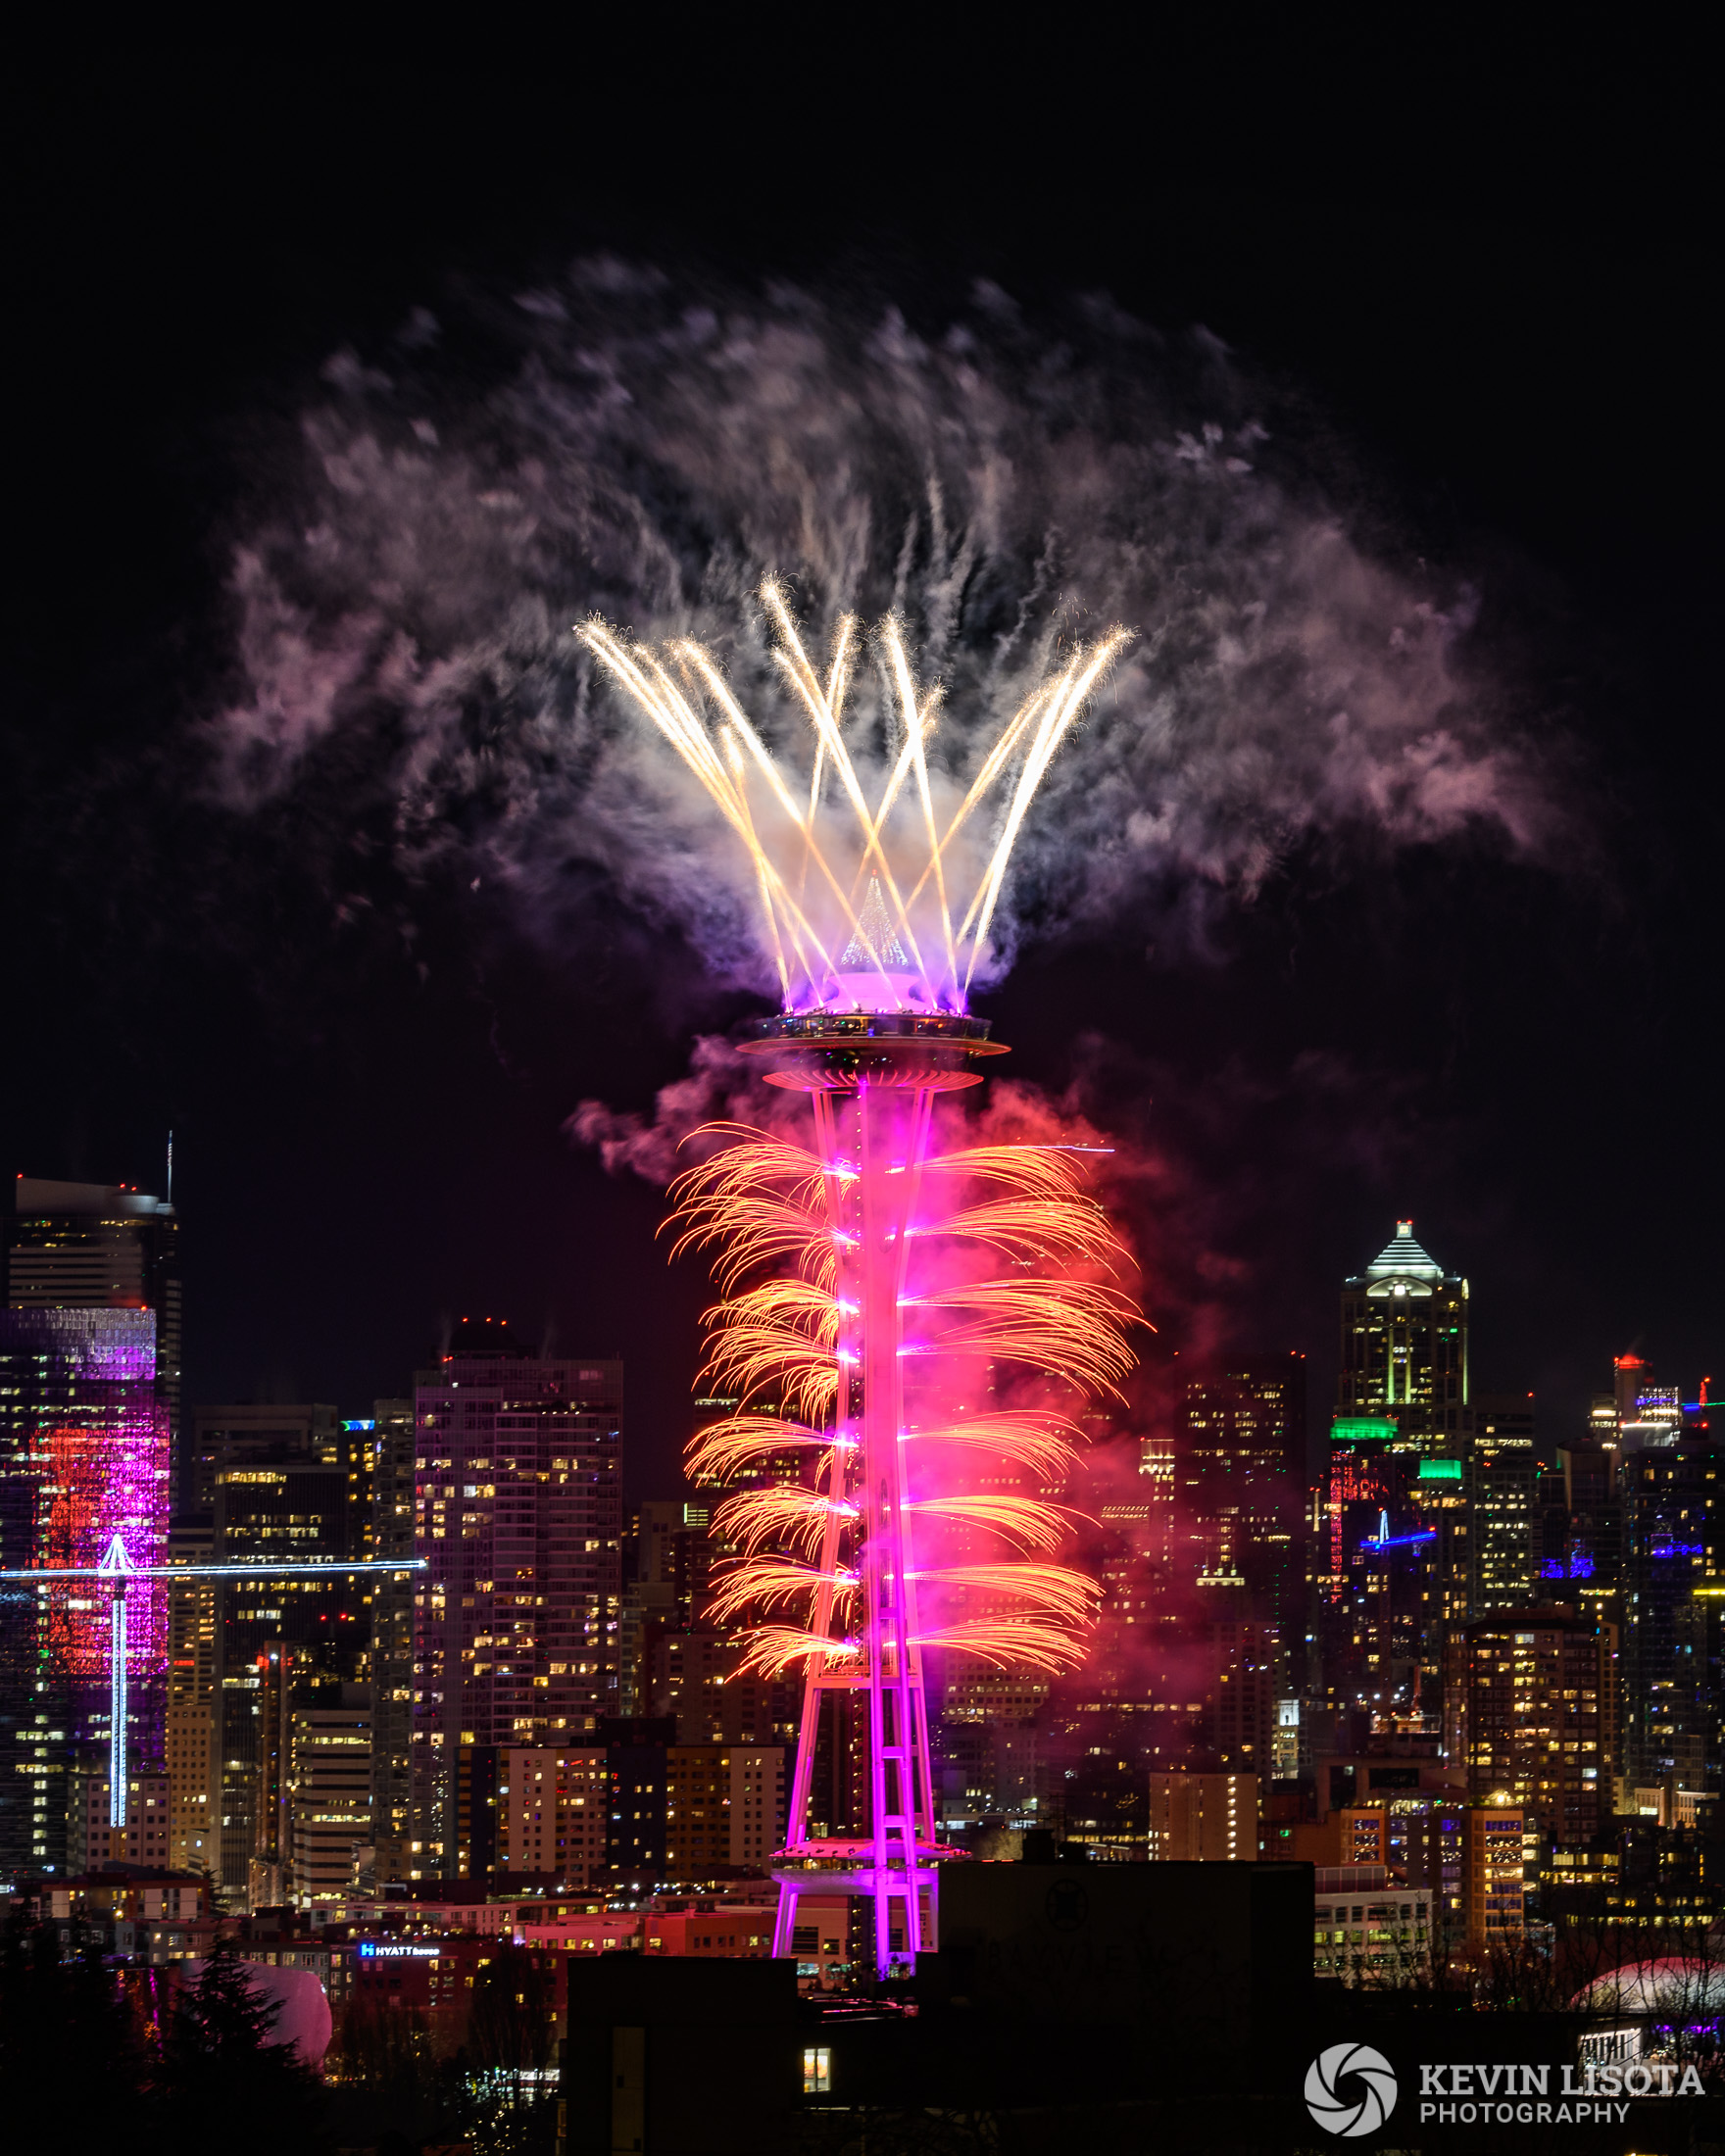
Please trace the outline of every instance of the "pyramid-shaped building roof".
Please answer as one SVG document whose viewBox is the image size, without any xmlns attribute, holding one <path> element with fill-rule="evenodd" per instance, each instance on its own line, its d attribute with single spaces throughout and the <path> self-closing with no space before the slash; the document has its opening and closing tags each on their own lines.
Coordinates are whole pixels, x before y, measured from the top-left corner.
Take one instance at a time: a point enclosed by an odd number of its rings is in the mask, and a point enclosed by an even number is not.
<svg viewBox="0 0 1725 2156">
<path fill-rule="evenodd" d="M 1397 1221 L 1395 1237 L 1366 1268 L 1365 1276 L 1369 1281 L 1391 1277 L 1407 1277 L 1436 1281 L 1445 1278 L 1444 1268 L 1413 1239 L 1411 1219 Z"/>
</svg>

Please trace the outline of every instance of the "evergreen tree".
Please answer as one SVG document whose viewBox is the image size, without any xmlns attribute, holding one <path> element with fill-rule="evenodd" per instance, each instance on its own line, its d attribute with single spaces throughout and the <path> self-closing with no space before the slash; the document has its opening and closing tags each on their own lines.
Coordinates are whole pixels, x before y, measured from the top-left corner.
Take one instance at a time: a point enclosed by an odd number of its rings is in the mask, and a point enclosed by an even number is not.
<svg viewBox="0 0 1725 2156">
<path fill-rule="evenodd" d="M 182 1994 L 171 2018 L 153 2092 L 152 2108 L 160 2145 L 180 2150 L 241 2143 L 252 2156 L 279 2150 L 301 2152 L 317 2145 L 323 2093 L 320 2077 L 287 2045 L 271 2040 L 280 2007 L 254 1990 L 250 1971 L 231 1940 L 222 1940 Z"/>
</svg>

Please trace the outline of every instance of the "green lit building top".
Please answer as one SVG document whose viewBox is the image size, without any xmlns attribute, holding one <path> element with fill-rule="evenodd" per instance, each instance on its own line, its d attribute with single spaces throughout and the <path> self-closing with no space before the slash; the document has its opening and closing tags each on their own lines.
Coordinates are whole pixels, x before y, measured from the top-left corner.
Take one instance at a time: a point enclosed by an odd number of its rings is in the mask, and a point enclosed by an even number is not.
<svg viewBox="0 0 1725 2156">
<path fill-rule="evenodd" d="M 1450 1435 L 1464 1430 L 1469 1396 L 1468 1282 L 1447 1271 L 1414 1240 L 1411 1220 L 1400 1220 L 1394 1238 L 1362 1273 L 1345 1281 L 1341 1300 L 1341 1367 L 1337 1407 L 1339 1425 L 1394 1421 L 1400 1443 L 1415 1442 L 1419 1449 L 1437 1449 Z"/>
</svg>

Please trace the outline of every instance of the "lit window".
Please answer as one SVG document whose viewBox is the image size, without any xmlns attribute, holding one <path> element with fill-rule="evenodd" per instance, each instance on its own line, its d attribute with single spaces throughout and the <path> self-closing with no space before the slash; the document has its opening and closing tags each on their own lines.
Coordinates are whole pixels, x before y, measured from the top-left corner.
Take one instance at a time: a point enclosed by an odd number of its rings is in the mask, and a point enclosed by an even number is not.
<svg viewBox="0 0 1725 2156">
<path fill-rule="evenodd" d="M 804 2095 L 830 2092 L 830 2047 L 806 2047 L 803 2054 L 804 2070 Z"/>
</svg>

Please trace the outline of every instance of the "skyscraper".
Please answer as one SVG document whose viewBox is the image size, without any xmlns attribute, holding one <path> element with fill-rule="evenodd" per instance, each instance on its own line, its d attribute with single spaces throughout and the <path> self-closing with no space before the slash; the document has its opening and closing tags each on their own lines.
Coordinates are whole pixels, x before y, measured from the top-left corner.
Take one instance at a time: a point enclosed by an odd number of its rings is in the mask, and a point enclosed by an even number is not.
<svg viewBox="0 0 1725 2156">
<path fill-rule="evenodd" d="M 371 1811 L 375 1877 L 379 1882 L 406 1879 L 412 1819 L 411 1738 L 413 1723 L 414 1574 L 378 1574 L 371 1587 L 370 1668 L 372 1728 Z M 348 1428 L 370 1443 L 371 1457 L 371 1553 L 377 1559 L 415 1556 L 415 1408 L 412 1399 L 376 1400 L 370 1431 L 352 1423 Z"/>
<path fill-rule="evenodd" d="M 178 1248 L 178 1221 L 172 1203 L 127 1187 L 65 1182 L 20 1176 L 15 1179 L 12 1215 L 6 1222 L 6 1300 L 11 1310 L 123 1309 L 152 1312 L 155 1319 L 156 1363 L 153 1380 L 177 1444 L 181 1421 L 182 1297 Z"/>
<path fill-rule="evenodd" d="M 1319 1499 L 1324 1546 L 1314 1552 L 1313 1577 L 1318 1590 L 1317 1664 L 1310 1695 L 1313 1708 L 1418 1718 L 1425 1735 L 1436 1735 L 1443 1716 L 1459 1729 L 1460 1695 L 1449 1696 L 1446 1678 L 1463 1659 L 1462 1629 L 1468 1619 L 1529 1602 L 1535 1591 L 1537 1463 L 1531 1395 L 1478 1396 L 1470 1375 L 1468 1282 L 1445 1269 L 1413 1237 L 1411 1220 L 1401 1220 L 1394 1239 L 1362 1272 L 1344 1282 L 1341 1298 L 1341 1367 L 1326 1485 Z"/>
<path fill-rule="evenodd" d="M 416 1387 L 416 1547 L 429 1568 L 415 1584 L 414 1721 L 411 1740 L 414 1827 L 409 1853 L 410 1877 L 460 1877 L 464 1751 L 579 1746 L 617 1700 L 621 1521 L 619 1469 L 623 1371 L 617 1360 L 541 1358 L 506 1348 L 490 1328 L 463 1329 L 438 1366 L 418 1373 Z"/>
<path fill-rule="evenodd" d="M 1491 1396 L 1478 1397 L 1465 1413 L 1464 1486 L 1469 1513 L 1467 1550 L 1469 1610 L 1475 1616 L 1528 1602 L 1535 1592 L 1534 1510 L 1538 1464 L 1534 1447 L 1534 1405 L 1531 1396 Z"/>
<path fill-rule="evenodd" d="M 1552 1845 L 1572 1849 L 1589 1844 L 1612 1812 L 1609 1742 L 1609 1642 L 1592 1619 L 1565 1606 L 1553 1605 L 1485 1616 L 1468 1625 L 1466 1761 L 1470 1790 L 1476 1800 L 1513 1803 L 1539 1824 Z"/>
<path fill-rule="evenodd" d="M 170 1860 L 172 1870 L 214 1872 L 218 1854 L 220 1773 L 214 1742 L 216 1702 L 219 1696 L 217 1669 L 217 1581 L 207 1578 L 168 1581 L 170 1641 L 166 1749 L 170 1788 Z M 174 1524 L 170 1531 L 169 1563 L 190 1566 L 208 1565 L 213 1559 L 213 1528 L 207 1519 Z"/>
<path fill-rule="evenodd" d="M 1658 1443 L 1619 1453 L 1623 1526 L 1623 1775 L 1627 1792 L 1684 1782 L 1702 1767 L 1706 1747 L 1696 1740 L 1706 1704 L 1695 1652 L 1696 1591 L 1725 1580 L 1724 1517 L 1718 1496 L 1721 1451 L 1705 1432 L 1673 1444 Z"/>
<path fill-rule="evenodd" d="M 216 1562 L 257 1562 L 259 1580 L 221 1580 L 216 1585 L 216 1693 L 211 1734 L 216 1763 L 212 1778 L 221 1810 L 216 1874 L 230 1893 L 251 1892 L 253 1860 L 269 1869 L 263 1891 L 279 1894 L 291 1865 L 291 1833 L 284 1806 L 295 1688 L 359 1683 L 370 1651 L 368 1586 L 352 1575 L 272 1577 L 269 1563 L 369 1556 L 371 1522 L 370 1433 L 348 1429 L 333 1407 L 322 1403 L 249 1404 L 198 1407 L 192 1414 L 194 1488 L 211 1495 L 210 1537 Z"/>
<path fill-rule="evenodd" d="M 1255 1862 L 1258 1853 L 1258 1777 L 1251 1772 L 1192 1773 L 1152 1773 L 1149 1779 L 1148 1856 L 1154 1861 Z"/>
<path fill-rule="evenodd" d="M 181 1304 L 172 1207 L 123 1186 L 72 1184 L 19 1176 L 3 1222 L 5 1311 L 0 1316 L 0 1569 L 97 1562 L 117 1533 L 134 1566 L 164 1561 L 173 1421 L 178 1405 Z M 107 1744 L 109 1710 L 108 1593 L 66 1582 L 54 1588 L 0 1587 L 0 1869 L 59 1866 L 65 1862 L 67 1769 Z M 128 1600 L 129 1753 L 139 1768 L 158 1768 L 162 1758 L 167 1637 L 166 1596 L 159 1583 L 140 1584 Z"/>
<path fill-rule="evenodd" d="M 567 1747 L 504 1747 L 500 1762 L 500 1852 L 504 1870 L 515 1875 L 533 1874 L 577 1886 L 589 1884 L 604 1870 L 608 1839 L 610 1784 L 607 1749 L 601 1745 Z"/>
<path fill-rule="evenodd" d="M 680 1499 L 647 1500 L 631 1509 L 623 1542 L 619 1637 L 619 1712 L 628 1717 L 648 1714 L 656 1645 L 666 1631 L 691 1625 L 697 1612 L 679 1610 L 676 1539 L 685 1527 L 686 1506 Z"/>
<path fill-rule="evenodd" d="M 1212 1602 L 1215 1619 L 1244 1616 L 1276 1629 L 1284 1655 L 1299 1642 L 1305 1630 L 1304 1495 L 1306 1439 L 1306 1367 L 1303 1355 L 1239 1356 L 1214 1375 L 1187 1383 L 1183 1421 L 1175 1439 L 1173 1506 L 1179 1581 Z"/>
<path fill-rule="evenodd" d="M 355 1891 L 371 1837 L 371 1713 L 362 1687 L 342 1687 L 294 1709 L 291 1713 L 288 1808 L 290 1824 L 283 1863 L 290 1867 L 290 1898 L 301 1907 L 343 1898 Z"/>
<path fill-rule="evenodd" d="M 161 1564 L 166 1555 L 171 1449 L 167 1409 L 155 1384 L 155 1316 L 150 1310 L 33 1308 L 0 1315 L 0 1563 L 5 1569 L 95 1565 L 118 1534 L 134 1565 Z M 106 1749 L 109 1738 L 110 1638 L 108 1592 L 78 1580 L 39 1588 L 12 1582 L 0 1594 L 0 1860 L 14 1867 L 58 1868 L 64 1863 L 66 1774 L 70 1764 Z M 142 1768 L 162 1761 L 168 1601 L 160 1580 L 135 1585 L 127 1600 L 128 1755 Z"/>
<path fill-rule="evenodd" d="M 1421 1469 L 1445 1464 L 1399 1440 L 1396 1424 L 1386 1418 L 1339 1417 L 1333 1426 L 1328 1472 L 1323 1490 L 1314 1571 L 1318 1592 L 1316 1664 L 1308 1679 L 1313 1707 L 1340 1717 L 1358 1711 L 1381 1718 L 1422 1711 L 1425 1671 L 1433 1653 L 1428 1635 L 1435 1610 L 1428 1579 L 1429 1552 L 1441 1538 L 1426 1516 Z"/>
<path fill-rule="evenodd" d="M 1631 1352 L 1613 1359 L 1613 1405 L 1617 1436 L 1623 1449 L 1636 1450 L 1675 1444 L 1685 1427 L 1680 1388 L 1655 1384 L 1652 1366 L 1644 1358 Z"/>
<path fill-rule="evenodd" d="M 1344 1282 L 1341 1300 L 1341 1373 L 1338 1408 L 1341 1417 L 1379 1417 L 1395 1421 L 1403 1438 L 1437 1439 L 1463 1429 L 1462 1412 L 1469 1400 L 1468 1282 L 1448 1272 L 1413 1239 L 1412 1220 L 1399 1220 L 1394 1238 L 1362 1273 Z"/>
</svg>

